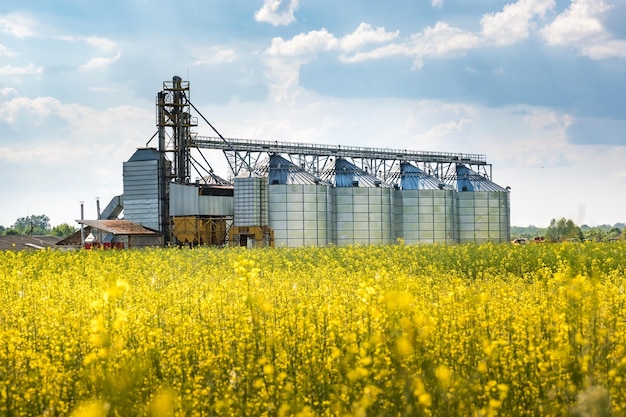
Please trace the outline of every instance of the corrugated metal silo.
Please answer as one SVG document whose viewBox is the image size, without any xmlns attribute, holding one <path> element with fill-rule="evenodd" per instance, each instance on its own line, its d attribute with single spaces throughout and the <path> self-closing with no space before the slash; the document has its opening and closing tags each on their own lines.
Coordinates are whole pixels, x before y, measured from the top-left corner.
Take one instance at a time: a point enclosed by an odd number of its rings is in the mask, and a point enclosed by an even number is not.
<svg viewBox="0 0 626 417">
<path fill-rule="evenodd" d="M 268 212 L 269 226 L 273 229 L 275 246 L 299 247 L 304 246 L 325 246 L 329 243 L 330 233 L 330 184 L 323 181 L 282 157 L 275 154 L 270 157 L 265 169 L 268 176 Z"/>
<path fill-rule="evenodd" d="M 334 169 L 324 172 L 322 178 L 331 182 L 335 186 L 331 189 L 332 225 L 332 241 L 338 246 L 342 246 L 358 244 L 368 245 L 375 244 L 391 244 L 394 237 L 393 213 L 393 198 L 391 186 L 343 159 L 337 157 Z"/>
<path fill-rule="evenodd" d="M 123 163 L 123 205 L 124 219 L 153 230 L 164 231 L 167 220 L 165 211 L 166 203 L 164 198 L 168 184 L 165 178 L 163 164 L 167 163 L 156 149 L 150 148 L 143 148 L 137 150 L 128 161 Z"/>
<path fill-rule="evenodd" d="M 391 177 L 395 184 L 394 196 L 395 208 L 395 227 L 396 239 L 401 238 L 406 244 L 427 243 L 454 243 L 458 239 L 456 227 L 456 201 L 454 188 L 444 184 L 436 178 L 409 163 L 403 162 L 396 173 Z"/>
<path fill-rule="evenodd" d="M 247 175 L 234 178 L 234 226 L 266 226 L 268 223 L 268 188 L 267 190 L 268 181 L 267 177 L 262 177 L 254 175 L 251 176 Z"/>
<path fill-rule="evenodd" d="M 489 242 L 507 242 L 510 238 L 510 198 L 509 191 L 463 165 L 459 163 L 456 168 L 456 183 L 457 187 L 459 240 L 461 243 L 474 242 L 478 243 Z"/>
<path fill-rule="evenodd" d="M 233 191 L 232 187 L 220 186 L 202 186 L 172 183 L 170 186 L 170 216 L 210 216 L 214 217 L 221 216 L 232 216 L 233 212 Z"/>
<path fill-rule="evenodd" d="M 170 188 L 170 212 L 173 237 L 180 243 L 211 245 L 221 245 L 225 243 L 228 226 L 232 219 L 234 200 L 232 186 L 201 183 L 193 185 L 171 183 Z"/>
<path fill-rule="evenodd" d="M 267 177 L 259 176 L 253 172 L 234 178 L 234 224 L 229 231 L 229 245 L 252 247 L 273 246 L 274 242 L 273 237 L 273 232 L 268 225 L 268 188 Z"/>
</svg>

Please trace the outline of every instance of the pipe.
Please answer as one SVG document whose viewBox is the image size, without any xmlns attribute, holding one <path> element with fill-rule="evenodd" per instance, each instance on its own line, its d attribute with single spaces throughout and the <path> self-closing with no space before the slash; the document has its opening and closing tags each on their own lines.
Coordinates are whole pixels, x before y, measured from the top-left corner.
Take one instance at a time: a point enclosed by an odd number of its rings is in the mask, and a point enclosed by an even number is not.
<svg viewBox="0 0 626 417">
<path fill-rule="evenodd" d="M 96 197 L 97 216 L 97 220 L 101 220 L 100 200 L 99 198 L 100 197 Z M 99 228 L 98 230 L 98 243 L 101 244 L 102 244 L 102 232 Z"/>
<path fill-rule="evenodd" d="M 81 221 L 81 223 L 81 247 L 84 248 L 85 244 L 84 225 Z M 84 201 L 80 201 L 81 213 L 81 220 L 82 222 L 84 219 Z"/>
</svg>

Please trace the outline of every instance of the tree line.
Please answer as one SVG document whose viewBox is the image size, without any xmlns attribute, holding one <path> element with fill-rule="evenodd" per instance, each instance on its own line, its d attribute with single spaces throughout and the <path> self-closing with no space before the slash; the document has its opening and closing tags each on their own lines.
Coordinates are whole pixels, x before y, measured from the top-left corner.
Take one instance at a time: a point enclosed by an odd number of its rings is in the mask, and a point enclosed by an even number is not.
<svg viewBox="0 0 626 417">
<path fill-rule="evenodd" d="M 61 238 L 65 238 L 73 233 L 78 229 L 66 223 L 52 227 L 50 223 L 50 218 L 44 214 L 39 215 L 32 215 L 18 218 L 14 224 L 7 228 L 3 226 L 0 226 L 0 235 L 29 235 L 33 236 L 38 235 L 51 235 Z"/>
<path fill-rule="evenodd" d="M 534 226 L 523 227 L 511 226 L 511 237 L 514 239 L 520 238 L 533 239 L 536 237 L 543 237 L 545 240 L 557 242 L 562 241 L 603 241 L 626 240 L 626 225 L 622 223 L 618 223 L 614 225 L 603 225 L 592 227 L 586 225 L 578 226 L 570 219 L 563 218 L 557 219 L 553 218 L 547 228 L 541 228 Z"/>
<path fill-rule="evenodd" d="M 596 241 L 608 241 L 622 239 L 626 239 L 626 224 L 619 223 L 612 226 L 606 225 L 591 227 L 586 225 L 578 226 L 570 219 L 561 218 L 557 219 L 552 219 L 548 227 L 544 228 L 533 226 L 522 227 L 516 226 L 511 227 L 511 239 L 523 238 L 530 239 L 541 236 L 550 241 L 563 241 L 570 240 L 583 241 L 587 240 Z M 43 214 L 39 215 L 32 215 L 18 218 L 14 224 L 7 228 L 0 225 L 0 235 L 50 235 L 62 238 L 69 236 L 78 229 L 66 223 L 52 227 L 48 215 Z"/>
</svg>

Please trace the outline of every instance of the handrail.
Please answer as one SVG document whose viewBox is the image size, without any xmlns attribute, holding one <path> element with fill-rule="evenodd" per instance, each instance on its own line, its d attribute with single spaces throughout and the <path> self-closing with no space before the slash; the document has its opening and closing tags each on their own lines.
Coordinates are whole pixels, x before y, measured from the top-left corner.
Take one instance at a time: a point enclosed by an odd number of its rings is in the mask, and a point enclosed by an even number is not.
<svg viewBox="0 0 626 417">
<path fill-rule="evenodd" d="M 322 156 L 334 156 L 354 158 L 388 159 L 421 162 L 453 162 L 466 163 L 472 165 L 487 165 L 486 156 L 482 154 L 475 154 L 440 152 L 390 149 L 392 148 L 374 148 L 351 146 L 315 144 L 275 141 L 208 137 L 202 136 L 196 136 L 191 139 L 191 145 L 200 148 L 230 151 L 263 152 L 283 154 L 308 154 Z"/>
</svg>

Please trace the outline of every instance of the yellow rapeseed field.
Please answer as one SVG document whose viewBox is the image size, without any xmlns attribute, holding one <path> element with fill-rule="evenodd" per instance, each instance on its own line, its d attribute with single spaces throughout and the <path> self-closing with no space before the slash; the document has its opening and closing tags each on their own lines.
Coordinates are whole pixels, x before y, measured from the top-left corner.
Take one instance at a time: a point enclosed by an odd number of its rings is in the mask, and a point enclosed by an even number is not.
<svg viewBox="0 0 626 417">
<path fill-rule="evenodd" d="M 285 249 L 166 249 L 114 251 L 78 251 L 0 252 L 0 416 L 360 416 L 626 416 L 626 243 L 605 244 L 403 246 Z"/>
</svg>

